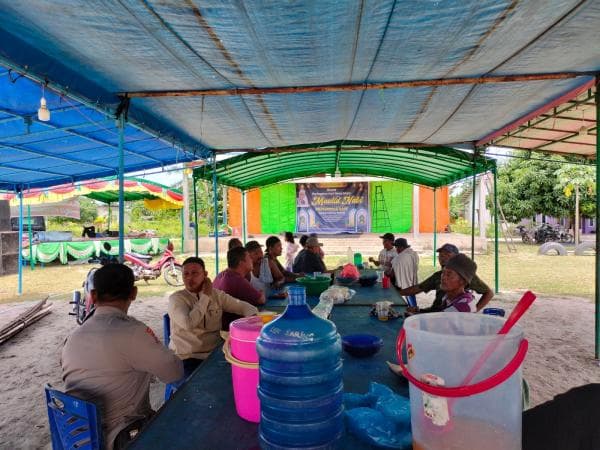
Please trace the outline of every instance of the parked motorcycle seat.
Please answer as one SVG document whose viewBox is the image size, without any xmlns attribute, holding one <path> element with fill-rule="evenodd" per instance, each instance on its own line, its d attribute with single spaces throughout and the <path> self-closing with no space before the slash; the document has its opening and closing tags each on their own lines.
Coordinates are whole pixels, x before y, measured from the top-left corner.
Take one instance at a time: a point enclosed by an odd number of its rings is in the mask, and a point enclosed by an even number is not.
<svg viewBox="0 0 600 450">
<path fill-rule="evenodd" d="M 149 262 L 153 257 L 150 255 L 146 255 L 133 252 L 129 252 L 129 254 L 136 258 Z"/>
</svg>

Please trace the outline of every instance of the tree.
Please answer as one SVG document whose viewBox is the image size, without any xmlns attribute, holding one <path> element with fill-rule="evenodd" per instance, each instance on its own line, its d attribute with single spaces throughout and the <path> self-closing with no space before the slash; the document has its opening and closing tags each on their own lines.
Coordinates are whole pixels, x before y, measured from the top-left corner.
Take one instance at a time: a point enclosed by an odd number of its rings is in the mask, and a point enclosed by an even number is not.
<svg viewBox="0 0 600 450">
<path fill-rule="evenodd" d="M 557 217 L 561 217 L 569 215 L 571 209 L 569 200 L 564 194 L 557 177 L 556 172 L 566 161 L 562 156 L 553 156 L 544 160 L 536 159 L 511 159 L 498 168 L 498 198 L 507 219 L 512 222 L 517 222 L 524 218 L 529 218 L 539 214 Z M 516 152 L 514 156 L 526 156 L 525 152 Z"/>
<path fill-rule="evenodd" d="M 564 194 L 567 199 L 571 199 L 573 192 L 575 192 L 573 213 L 574 219 L 574 225 L 575 243 L 579 244 L 579 223 L 580 213 L 591 217 L 595 212 L 595 194 L 596 188 L 595 171 L 595 167 L 579 165 L 573 165 L 569 166 L 564 166 L 555 171 L 559 185 L 562 189 Z"/>
</svg>

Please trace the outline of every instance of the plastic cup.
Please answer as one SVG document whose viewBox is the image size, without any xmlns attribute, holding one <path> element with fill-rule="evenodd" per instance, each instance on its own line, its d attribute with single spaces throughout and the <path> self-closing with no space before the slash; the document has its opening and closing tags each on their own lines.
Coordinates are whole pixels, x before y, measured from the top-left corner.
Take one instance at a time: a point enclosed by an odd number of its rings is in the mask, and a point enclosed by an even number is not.
<svg viewBox="0 0 600 450">
<path fill-rule="evenodd" d="M 321 276 L 321 272 L 314 272 L 313 274 L 313 278 L 315 278 L 315 279 Z"/>
<path fill-rule="evenodd" d="M 380 321 L 387 321 L 388 319 L 389 310 L 389 306 L 386 304 L 382 302 L 377 302 L 376 304 L 376 308 L 377 316 Z"/>
</svg>

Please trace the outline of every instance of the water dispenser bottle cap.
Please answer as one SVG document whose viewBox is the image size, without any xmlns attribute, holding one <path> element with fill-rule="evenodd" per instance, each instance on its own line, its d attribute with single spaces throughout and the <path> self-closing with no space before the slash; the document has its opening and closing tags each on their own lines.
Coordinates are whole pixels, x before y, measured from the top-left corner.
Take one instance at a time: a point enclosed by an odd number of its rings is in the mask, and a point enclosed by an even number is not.
<svg viewBox="0 0 600 450">
<path fill-rule="evenodd" d="M 306 304 L 306 290 L 304 286 L 298 286 L 290 286 L 288 289 L 288 300 L 290 305 L 301 305 Z"/>
</svg>

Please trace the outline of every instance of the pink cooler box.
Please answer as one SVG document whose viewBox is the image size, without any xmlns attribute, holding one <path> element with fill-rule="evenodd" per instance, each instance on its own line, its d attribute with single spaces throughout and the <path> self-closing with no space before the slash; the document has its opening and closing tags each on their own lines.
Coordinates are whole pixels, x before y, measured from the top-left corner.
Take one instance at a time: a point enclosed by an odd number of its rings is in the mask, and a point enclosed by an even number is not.
<svg viewBox="0 0 600 450">
<path fill-rule="evenodd" d="M 258 362 L 258 355 L 256 349 L 256 341 L 261 331 L 263 324 L 261 317 L 257 316 L 243 318 L 233 321 L 230 325 L 229 334 L 231 349 L 231 353 L 233 357 L 243 363 L 251 363 L 255 364 L 255 368 L 242 367 L 234 362 L 232 362 L 232 378 L 236 409 L 239 416 L 244 419 L 256 423 L 260 422 L 260 404 L 257 393 L 259 377 Z"/>
</svg>

